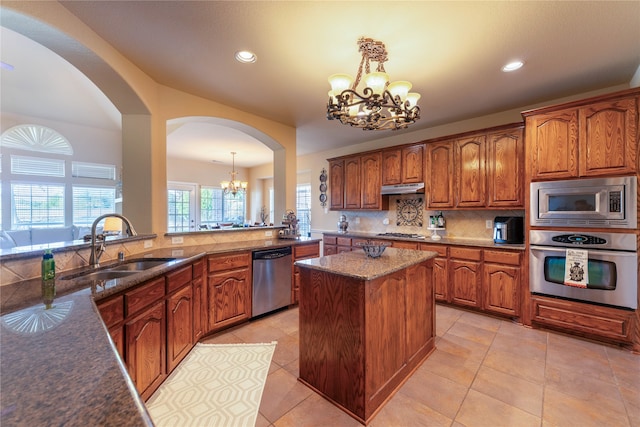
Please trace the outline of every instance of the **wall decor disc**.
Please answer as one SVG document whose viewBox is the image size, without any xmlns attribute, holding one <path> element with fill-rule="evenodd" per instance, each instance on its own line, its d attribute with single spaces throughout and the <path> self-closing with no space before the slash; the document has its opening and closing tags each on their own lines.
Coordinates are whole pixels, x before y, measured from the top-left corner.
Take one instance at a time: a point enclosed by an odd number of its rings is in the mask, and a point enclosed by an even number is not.
<svg viewBox="0 0 640 427">
<path fill-rule="evenodd" d="M 397 199 L 397 226 L 414 226 L 421 227 L 423 224 L 423 202 L 422 198 L 416 198 L 412 199 Z"/>
</svg>

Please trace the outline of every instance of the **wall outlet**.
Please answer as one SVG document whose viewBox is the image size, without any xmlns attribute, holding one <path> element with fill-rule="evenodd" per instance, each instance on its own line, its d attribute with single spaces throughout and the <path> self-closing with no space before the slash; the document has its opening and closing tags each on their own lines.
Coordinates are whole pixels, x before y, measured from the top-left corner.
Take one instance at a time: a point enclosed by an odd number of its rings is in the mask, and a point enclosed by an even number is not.
<svg viewBox="0 0 640 427">
<path fill-rule="evenodd" d="M 171 237 L 171 243 L 174 244 L 183 244 L 184 240 L 182 236 Z"/>
<path fill-rule="evenodd" d="M 173 257 L 179 257 L 184 256 L 184 250 L 180 249 L 173 249 L 171 253 Z"/>
<path fill-rule="evenodd" d="M 486 229 L 491 229 L 493 227 L 493 223 L 492 220 L 486 220 L 486 224 L 485 225 Z"/>
<path fill-rule="evenodd" d="M 273 234 L 272 230 L 266 230 L 265 233 L 265 237 L 272 237 L 273 235 Z"/>
<path fill-rule="evenodd" d="M 151 240 L 145 240 L 144 243 L 144 248 L 147 249 L 152 247 L 153 245 L 153 241 Z"/>
<path fill-rule="evenodd" d="M 388 218 L 384 218 L 383 221 L 383 225 L 389 225 L 389 220 Z"/>
</svg>

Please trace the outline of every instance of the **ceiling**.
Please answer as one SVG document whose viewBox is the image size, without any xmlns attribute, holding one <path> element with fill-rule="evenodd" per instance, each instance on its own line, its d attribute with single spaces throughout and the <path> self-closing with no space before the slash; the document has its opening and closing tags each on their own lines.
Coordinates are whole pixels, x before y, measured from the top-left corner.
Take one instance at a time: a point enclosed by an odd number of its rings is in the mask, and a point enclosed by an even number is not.
<svg viewBox="0 0 640 427">
<path fill-rule="evenodd" d="M 413 83 L 413 91 L 421 93 L 421 119 L 407 130 L 395 131 L 394 135 L 526 106 L 581 93 L 629 83 L 640 65 L 640 1 L 533 2 L 331 1 L 61 1 L 60 3 L 158 83 L 296 127 L 298 156 L 390 136 L 392 131 L 364 131 L 326 120 L 327 76 L 340 72 L 355 75 L 360 58 L 355 41 L 364 35 L 384 42 L 390 55 L 385 67 L 392 80 L 407 80 Z M 229 140 L 260 144 L 243 134 L 200 119 L 170 125 L 169 140 L 179 140 L 180 155 L 214 159 L 213 154 L 203 156 L 203 146 L 218 146 Z M 257 53 L 257 63 L 241 64 L 234 59 L 235 52 L 246 48 Z M 526 65 L 519 71 L 504 74 L 500 68 L 512 59 L 522 59 Z M 214 154 L 229 162 L 229 148 Z M 236 164 L 246 167 L 239 151 Z"/>
</svg>

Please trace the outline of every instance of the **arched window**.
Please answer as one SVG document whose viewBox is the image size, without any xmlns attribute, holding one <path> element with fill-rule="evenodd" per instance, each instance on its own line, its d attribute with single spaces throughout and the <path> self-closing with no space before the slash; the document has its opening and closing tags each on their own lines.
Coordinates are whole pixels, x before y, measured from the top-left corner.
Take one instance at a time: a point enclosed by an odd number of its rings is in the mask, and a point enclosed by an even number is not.
<svg viewBox="0 0 640 427">
<path fill-rule="evenodd" d="M 10 128 L 3 133 L 0 144 L 4 147 L 55 154 L 73 155 L 73 148 L 65 137 L 54 130 L 47 127 L 33 124 L 22 124 Z"/>
</svg>

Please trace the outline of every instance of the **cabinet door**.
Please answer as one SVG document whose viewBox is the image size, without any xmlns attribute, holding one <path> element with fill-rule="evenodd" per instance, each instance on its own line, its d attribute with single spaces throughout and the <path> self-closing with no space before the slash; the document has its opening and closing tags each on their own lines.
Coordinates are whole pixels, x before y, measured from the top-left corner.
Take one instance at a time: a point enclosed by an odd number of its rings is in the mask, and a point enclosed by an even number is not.
<svg viewBox="0 0 640 427">
<path fill-rule="evenodd" d="M 162 382 L 166 376 L 166 327 L 165 306 L 164 299 L 153 305 L 126 323 L 125 327 L 126 339 L 126 361 L 129 373 L 141 397 L 146 400 Z"/>
<path fill-rule="evenodd" d="M 344 209 L 361 209 L 361 167 L 360 156 L 348 158 L 344 160 Z"/>
<path fill-rule="evenodd" d="M 240 322 L 251 317 L 251 286 L 249 268 L 227 271 L 208 275 L 208 287 L 207 291 L 208 303 L 208 311 L 209 331 L 214 330 Z"/>
<path fill-rule="evenodd" d="M 323 255 L 326 256 L 336 254 L 338 253 L 338 246 L 334 245 L 327 245 L 326 242 L 323 246 Z"/>
<path fill-rule="evenodd" d="M 524 208 L 523 186 L 524 178 L 524 161 L 522 128 L 488 135 L 487 140 L 487 165 L 488 173 L 487 178 L 488 194 L 487 207 L 503 207 Z"/>
<path fill-rule="evenodd" d="M 344 184 L 345 186 L 344 177 L 344 161 L 342 160 L 329 161 L 329 183 L 330 205 L 330 210 L 340 210 L 344 209 Z"/>
<path fill-rule="evenodd" d="M 402 149 L 393 149 L 391 150 L 384 150 L 382 153 L 382 185 L 394 185 L 402 183 L 401 160 Z"/>
<path fill-rule="evenodd" d="M 531 175 L 531 179 L 557 179 L 578 177 L 578 116 L 576 110 L 564 110 L 551 113 L 528 117 L 526 123 L 527 140 L 530 148 Z"/>
<path fill-rule="evenodd" d="M 169 296 L 167 303 L 167 358 L 168 372 L 171 372 L 188 353 L 192 347 L 193 343 L 193 287 L 189 284 L 173 294 Z"/>
<path fill-rule="evenodd" d="M 382 204 L 381 185 L 381 153 L 370 153 L 362 156 L 360 160 L 362 173 L 362 190 L 361 209 L 381 209 Z"/>
<path fill-rule="evenodd" d="M 481 207 L 485 206 L 485 183 L 486 179 L 485 164 L 485 136 L 477 136 L 456 141 L 455 165 L 456 175 L 456 207 Z"/>
<path fill-rule="evenodd" d="M 483 286 L 484 302 L 484 310 L 491 311 L 516 317 L 519 313 L 520 268 L 518 267 L 495 264 L 485 263 L 483 268 L 484 274 Z"/>
<path fill-rule="evenodd" d="M 449 259 L 449 267 L 452 297 L 452 302 L 463 305 L 481 308 L 480 290 L 481 283 L 480 262 L 457 260 L 459 259 Z"/>
<path fill-rule="evenodd" d="M 449 298 L 448 285 L 449 281 L 448 272 L 448 262 L 446 258 L 436 257 L 433 261 L 433 279 L 435 291 L 435 299 L 438 301 L 449 302 Z"/>
<path fill-rule="evenodd" d="M 579 135 L 580 159 L 579 168 L 581 176 L 594 176 L 625 173 L 638 173 L 635 167 L 637 152 L 637 131 L 638 115 L 636 97 L 613 101 L 601 102 L 579 110 Z"/>
<path fill-rule="evenodd" d="M 454 162 L 453 141 L 442 142 L 427 144 L 427 175 L 426 184 L 428 188 L 426 197 L 428 208 L 445 208 L 454 206 L 453 190 L 454 176 Z"/>
<path fill-rule="evenodd" d="M 203 304 L 206 300 L 204 294 L 204 281 L 202 277 L 200 277 L 193 280 L 193 342 L 196 343 L 204 334 L 204 326 L 206 323 L 206 306 Z"/>
<path fill-rule="evenodd" d="M 406 147 L 402 149 L 402 164 L 401 168 L 402 176 L 402 183 L 421 183 L 424 179 L 423 171 L 424 167 L 424 146 L 423 144 Z"/>
</svg>

